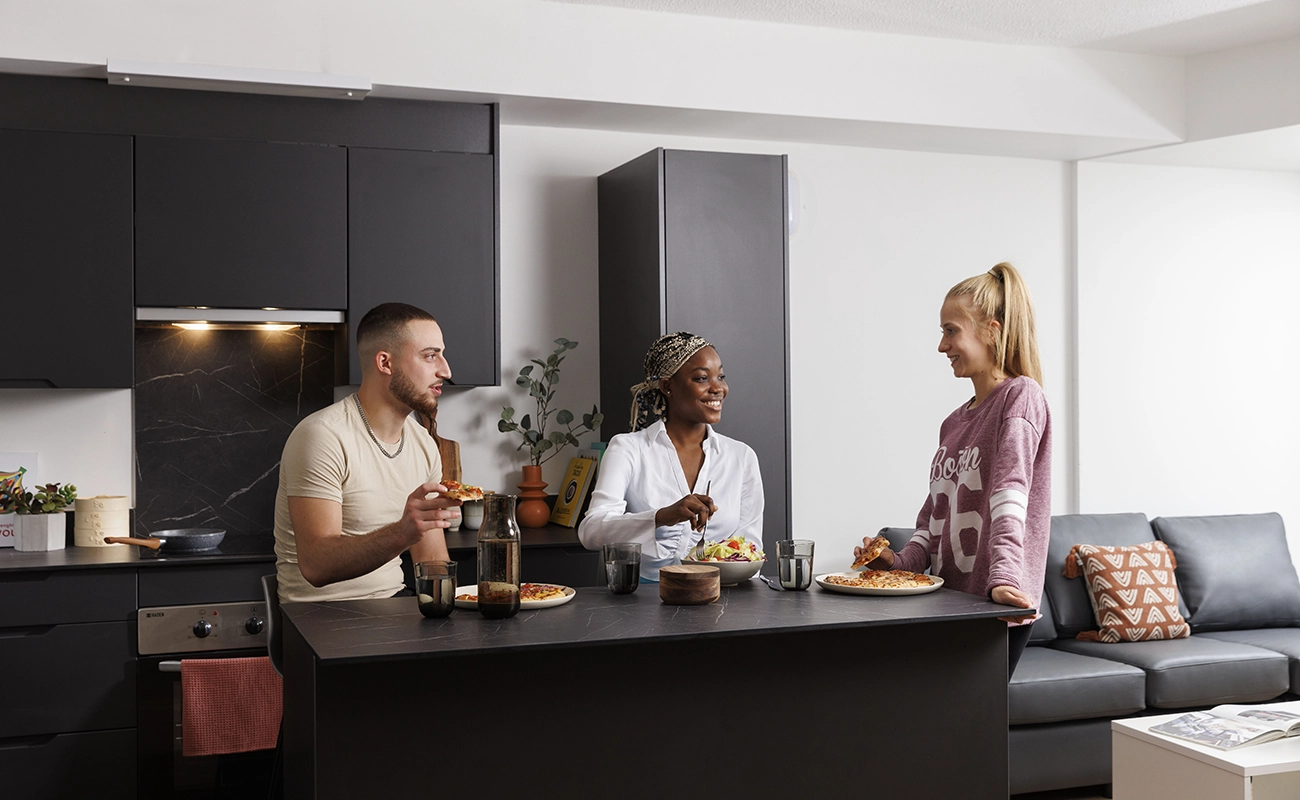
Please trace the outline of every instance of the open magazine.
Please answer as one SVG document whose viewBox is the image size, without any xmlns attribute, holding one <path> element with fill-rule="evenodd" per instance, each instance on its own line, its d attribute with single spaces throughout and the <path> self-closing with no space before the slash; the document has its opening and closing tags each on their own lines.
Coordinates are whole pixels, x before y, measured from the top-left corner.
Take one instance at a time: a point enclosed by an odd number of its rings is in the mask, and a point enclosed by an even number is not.
<svg viewBox="0 0 1300 800">
<path fill-rule="evenodd" d="M 1206 746 L 1227 750 L 1261 743 L 1300 734 L 1300 701 L 1259 705 L 1222 705 L 1203 712 L 1192 712 L 1150 728 L 1152 732 L 1183 739 Z"/>
</svg>

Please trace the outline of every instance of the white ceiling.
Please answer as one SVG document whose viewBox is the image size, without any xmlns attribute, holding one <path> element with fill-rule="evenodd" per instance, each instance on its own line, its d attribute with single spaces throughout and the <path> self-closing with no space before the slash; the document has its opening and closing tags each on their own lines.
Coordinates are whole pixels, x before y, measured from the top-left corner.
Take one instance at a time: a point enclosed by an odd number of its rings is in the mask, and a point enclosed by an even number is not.
<svg viewBox="0 0 1300 800">
<path fill-rule="evenodd" d="M 1300 0 L 549 0 L 564 3 L 610 6 L 654 12 L 687 14 L 886 33 L 1009 44 L 1076 47 L 1173 56 L 1188 56 L 1300 34 Z"/>
</svg>

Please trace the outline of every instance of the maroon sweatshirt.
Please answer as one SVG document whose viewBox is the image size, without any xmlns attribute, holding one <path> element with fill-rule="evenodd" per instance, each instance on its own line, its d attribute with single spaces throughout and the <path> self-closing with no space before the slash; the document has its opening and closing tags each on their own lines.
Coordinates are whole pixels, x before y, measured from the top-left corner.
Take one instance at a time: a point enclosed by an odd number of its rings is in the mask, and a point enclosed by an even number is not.
<svg viewBox="0 0 1300 800">
<path fill-rule="evenodd" d="M 920 572 L 928 567 L 951 588 L 987 598 L 994 587 L 1006 584 L 1028 594 L 1036 605 L 1041 601 L 1050 528 L 1051 468 L 1051 429 L 1049 408 L 1041 387 L 1032 379 L 1022 376 L 1004 381 L 975 409 L 968 408 L 969 401 L 955 411 L 941 424 L 939 446 L 931 464 L 929 494 L 919 515 L 913 537 L 897 555 L 894 568 Z"/>
</svg>

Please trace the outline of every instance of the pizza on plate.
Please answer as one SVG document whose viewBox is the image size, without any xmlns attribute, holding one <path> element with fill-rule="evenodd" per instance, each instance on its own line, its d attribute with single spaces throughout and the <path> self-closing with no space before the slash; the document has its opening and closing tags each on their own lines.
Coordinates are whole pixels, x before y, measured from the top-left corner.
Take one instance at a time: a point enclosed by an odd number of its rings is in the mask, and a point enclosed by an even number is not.
<svg viewBox="0 0 1300 800">
<path fill-rule="evenodd" d="M 543 584 L 523 583 L 520 588 L 520 596 L 521 602 L 534 601 L 540 601 L 562 597 L 565 593 L 563 588 L 555 585 Z"/>
<path fill-rule="evenodd" d="M 826 582 L 844 586 L 865 588 L 886 589 L 916 588 L 933 585 L 934 581 L 930 576 L 902 570 L 867 570 L 852 577 L 841 575 L 830 575 L 825 578 Z"/>
<path fill-rule="evenodd" d="M 483 489 L 477 486 L 463 484 L 454 480 L 444 479 L 439 482 L 447 489 L 442 494 L 447 497 L 461 501 L 480 500 L 484 499 Z"/>
<path fill-rule="evenodd" d="M 889 548 L 889 542 L 887 538 L 882 535 L 878 535 L 867 544 L 863 549 L 861 553 L 854 561 L 850 569 L 855 570 L 864 567 L 868 564 L 879 558 L 884 551 Z"/>
<path fill-rule="evenodd" d="M 559 598 L 566 596 L 564 587 L 546 584 L 522 583 L 519 588 L 520 599 L 521 603 L 537 602 Z M 472 602 L 477 603 L 477 594 L 463 593 L 456 595 L 456 600 Z"/>
</svg>

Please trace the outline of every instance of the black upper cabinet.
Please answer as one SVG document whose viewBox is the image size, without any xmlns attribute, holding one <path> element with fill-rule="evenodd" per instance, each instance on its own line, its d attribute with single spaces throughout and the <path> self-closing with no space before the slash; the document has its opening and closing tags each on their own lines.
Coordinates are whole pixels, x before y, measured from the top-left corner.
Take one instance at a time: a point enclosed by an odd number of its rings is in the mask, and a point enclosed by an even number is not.
<svg viewBox="0 0 1300 800">
<path fill-rule="evenodd" d="M 133 380 L 132 225 L 132 141 L 128 136 L 12 131 L 0 131 L 0 266 L 4 287 L 0 292 L 0 320 L 11 344 L 12 355 L 0 360 L 0 387 L 130 388 Z"/>
<path fill-rule="evenodd" d="M 495 168 L 493 155 L 377 149 L 349 147 L 348 296 L 348 324 L 349 384 L 359 384 L 361 379 L 356 349 L 356 326 L 368 310 L 384 302 L 402 301 L 422 308 L 436 316 L 442 329 L 455 385 L 495 385 L 499 382 L 497 304 Z"/>
<path fill-rule="evenodd" d="M 787 286 L 786 161 L 783 156 L 664 150 L 654 150 L 603 175 L 598 179 L 601 407 L 607 410 L 601 434 L 605 439 L 628 430 L 629 387 L 643 380 L 642 363 L 647 348 L 658 335 L 681 330 L 691 331 L 717 344 L 730 389 L 718 431 L 751 445 L 759 460 L 766 495 L 764 538 L 768 544 L 788 537 L 790 448 Z"/>
<path fill-rule="evenodd" d="M 333 146 L 138 136 L 135 141 L 136 170 L 135 205 L 136 218 L 135 295 L 138 307 L 206 306 L 235 308 L 345 309 L 347 298 L 347 156 L 345 148 Z"/>
</svg>

